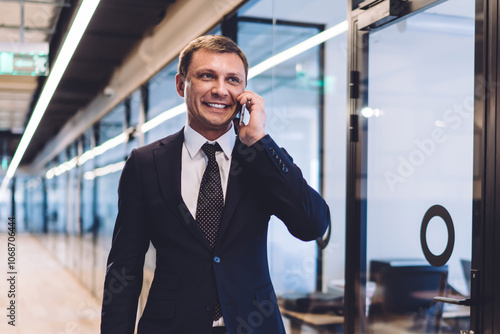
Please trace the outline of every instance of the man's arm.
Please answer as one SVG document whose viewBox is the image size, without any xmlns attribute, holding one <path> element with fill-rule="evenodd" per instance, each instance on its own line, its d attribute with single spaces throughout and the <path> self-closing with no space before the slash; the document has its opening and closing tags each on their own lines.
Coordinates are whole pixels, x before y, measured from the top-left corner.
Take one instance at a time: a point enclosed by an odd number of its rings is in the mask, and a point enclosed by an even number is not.
<svg viewBox="0 0 500 334">
<path fill-rule="evenodd" d="M 245 91 L 238 98 L 239 103 L 246 106 L 250 114 L 249 122 L 238 127 L 240 140 L 246 147 L 239 148 L 249 168 L 253 169 L 257 178 L 261 179 L 263 185 L 267 190 L 266 194 L 269 202 L 271 212 L 282 220 L 293 235 L 302 240 L 313 240 L 322 236 L 327 229 L 330 219 L 329 207 L 321 196 L 307 184 L 300 170 L 293 162 L 290 156 L 276 144 L 269 135 L 265 135 L 265 123 L 266 117 L 263 98 L 250 91 Z"/>
<path fill-rule="evenodd" d="M 325 233 L 330 220 L 329 208 L 324 199 L 313 189 L 307 183 L 300 170 L 293 162 L 290 156 L 274 142 L 271 136 L 267 135 L 253 145 L 242 150 L 245 162 L 266 190 L 263 196 L 270 211 L 284 222 L 291 234 L 300 239 L 306 241 L 317 239 Z"/>
<path fill-rule="evenodd" d="M 117 218 L 113 235 L 112 245 L 108 259 L 104 288 L 101 325 L 101 334 L 113 333 L 134 334 L 138 300 L 142 287 L 144 258 L 149 246 L 149 240 L 147 236 L 147 229 L 144 223 L 147 219 L 144 211 L 141 186 L 137 162 L 136 152 L 134 149 L 125 165 L 120 180 L 118 192 L 119 197 Z"/>
</svg>

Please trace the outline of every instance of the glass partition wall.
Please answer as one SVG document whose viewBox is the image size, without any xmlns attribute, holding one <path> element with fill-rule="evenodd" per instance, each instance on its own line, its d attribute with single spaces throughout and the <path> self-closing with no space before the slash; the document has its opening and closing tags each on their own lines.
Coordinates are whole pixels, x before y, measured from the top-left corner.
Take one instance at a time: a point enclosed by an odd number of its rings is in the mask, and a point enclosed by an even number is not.
<svg viewBox="0 0 500 334">
<path fill-rule="evenodd" d="M 350 236 L 357 234 L 357 259 L 359 267 L 348 269 L 348 278 L 358 271 L 347 291 L 358 291 L 349 297 L 348 317 L 353 323 L 349 324 L 349 333 L 456 333 L 469 328 L 470 308 L 465 305 L 444 304 L 433 297 L 446 297 L 464 300 L 469 297 L 472 247 L 474 160 L 474 87 L 475 3 L 469 0 L 450 0 L 433 3 L 427 0 L 428 6 L 416 11 L 410 6 L 400 8 L 409 14 L 391 23 L 371 16 L 377 7 L 364 7 L 353 13 L 351 83 L 359 88 L 360 94 L 351 90 L 352 105 L 350 124 L 355 130 L 350 133 L 351 153 L 355 160 L 356 174 L 349 176 L 357 182 L 348 189 L 356 189 L 357 194 L 347 223 L 358 228 Z"/>
<path fill-rule="evenodd" d="M 431 254 L 443 254 L 452 241 L 450 228 L 453 223 L 455 248 L 446 264 L 438 274 L 431 267 L 403 266 L 387 269 L 397 271 L 401 275 L 399 291 L 390 292 L 390 277 L 383 282 L 383 277 L 373 278 L 383 290 L 381 304 L 387 308 L 397 308 L 386 299 L 390 293 L 397 293 L 400 299 L 407 297 L 408 302 L 396 301 L 399 311 L 411 312 L 411 317 L 418 321 L 443 304 L 434 304 L 431 296 L 410 299 L 412 294 L 434 292 L 436 296 L 445 294 L 446 286 L 439 280 L 447 278 L 448 286 L 467 296 L 469 287 L 465 279 L 469 269 L 464 271 L 463 263 L 471 261 L 473 159 L 474 126 L 473 122 L 474 62 L 474 4 L 469 1 L 451 0 L 372 34 L 369 46 L 369 101 L 366 112 L 368 132 L 367 191 L 367 262 L 372 267 L 379 259 L 425 258 L 424 239 Z M 446 305 L 442 316 L 448 321 L 448 314 L 461 309 L 455 305 Z M 458 7 L 462 10 L 450 16 L 450 11 Z M 422 280 L 412 282 L 418 274 Z M 458 330 L 449 324 L 452 333 Z"/>
<path fill-rule="evenodd" d="M 332 210 L 332 238 L 327 248 L 321 251 L 315 242 L 304 243 L 290 235 L 283 223 L 273 217 L 269 227 L 268 250 L 271 274 L 288 333 L 329 333 L 342 332 L 343 325 L 342 306 L 344 279 L 344 251 L 346 135 L 346 113 L 347 41 L 346 4 L 334 1 L 289 2 L 289 1 L 264 0 L 250 2 L 238 12 L 236 40 L 247 56 L 250 64 L 248 88 L 264 98 L 267 116 L 266 130 L 280 146 L 284 147 L 301 169 L 308 183 L 325 197 Z M 331 305 L 318 307 L 308 304 L 312 297 Z M 316 42 L 324 36 L 321 43 Z"/>
</svg>

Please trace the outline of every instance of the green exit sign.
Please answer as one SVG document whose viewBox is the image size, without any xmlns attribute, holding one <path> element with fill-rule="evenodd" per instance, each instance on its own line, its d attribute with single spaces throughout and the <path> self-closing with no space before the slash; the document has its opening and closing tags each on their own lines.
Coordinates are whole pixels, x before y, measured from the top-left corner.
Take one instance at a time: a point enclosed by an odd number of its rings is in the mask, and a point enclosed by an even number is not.
<svg viewBox="0 0 500 334">
<path fill-rule="evenodd" d="M 8 75 L 31 76 L 46 76 L 48 72 L 47 64 L 48 66 L 48 55 L 39 53 L 22 53 L 0 52 L 0 75 Z"/>
</svg>

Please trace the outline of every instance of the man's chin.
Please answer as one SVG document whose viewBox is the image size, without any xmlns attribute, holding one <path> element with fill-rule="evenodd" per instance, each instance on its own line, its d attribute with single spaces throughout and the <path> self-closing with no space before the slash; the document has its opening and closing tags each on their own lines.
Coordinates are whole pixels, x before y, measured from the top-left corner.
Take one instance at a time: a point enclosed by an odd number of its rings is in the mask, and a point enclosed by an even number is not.
<svg viewBox="0 0 500 334">
<path fill-rule="evenodd" d="M 209 126 L 208 124 L 207 126 L 207 130 L 210 129 L 211 131 L 215 131 L 224 132 L 228 130 L 231 126 L 232 122 L 232 118 L 228 119 L 222 120 L 215 122 L 210 122 Z"/>
</svg>

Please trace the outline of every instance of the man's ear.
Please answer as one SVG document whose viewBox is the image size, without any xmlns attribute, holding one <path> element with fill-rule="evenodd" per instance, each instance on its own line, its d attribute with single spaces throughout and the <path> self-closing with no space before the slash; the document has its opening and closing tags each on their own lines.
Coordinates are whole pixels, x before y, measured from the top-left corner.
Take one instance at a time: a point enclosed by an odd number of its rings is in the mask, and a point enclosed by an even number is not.
<svg viewBox="0 0 500 334">
<path fill-rule="evenodd" d="M 175 77 L 176 83 L 176 89 L 179 96 L 184 97 L 184 90 L 185 82 L 185 78 L 178 73 L 177 73 Z"/>
</svg>

